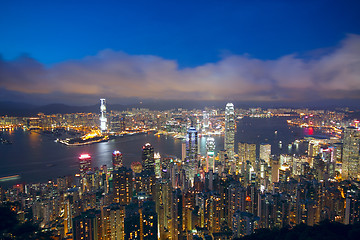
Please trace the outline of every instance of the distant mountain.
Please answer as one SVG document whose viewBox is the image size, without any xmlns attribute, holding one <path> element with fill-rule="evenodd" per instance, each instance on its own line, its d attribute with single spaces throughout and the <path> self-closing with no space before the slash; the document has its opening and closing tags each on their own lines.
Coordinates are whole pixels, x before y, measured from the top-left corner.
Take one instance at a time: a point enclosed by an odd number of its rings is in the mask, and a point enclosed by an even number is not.
<svg viewBox="0 0 360 240">
<path fill-rule="evenodd" d="M 69 113 L 86 112 L 84 113 L 91 112 L 95 113 L 99 112 L 99 108 L 100 104 L 87 106 L 72 106 L 64 104 L 51 104 L 40 106 L 33 105 L 24 103 L 12 102 L 0 102 L 0 116 L 24 116 L 26 117 L 35 116 L 39 113 L 50 114 L 55 114 L 59 113 L 62 114 Z M 127 110 L 126 106 L 118 104 L 108 105 L 107 107 L 108 111 L 114 110 L 118 111 Z"/>
<path fill-rule="evenodd" d="M 36 106 L 29 104 L 25 103 L 7 102 L 0 102 L 0 116 L 8 115 L 9 116 L 28 116 L 32 114 L 32 110 L 30 110 L 36 107 Z"/>
<path fill-rule="evenodd" d="M 58 113 L 63 114 L 68 113 L 87 112 L 98 112 L 99 107 L 98 105 L 86 106 L 72 106 L 64 104 L 48 104 L 50 105 L 46 105 L 34 108 L 33 110 L 36 114 L 40 112 L 46 114 L 54 114 Z"/>
<path fill-rule="evenodd" d="M 330 100 L 325 99 L 316 101 L 298 102 L 250 102 L 228 101 L 224 100 L 220 101 L 206 101 L 184 100 L 160 100 L 146 99 L 148 100 L 137 101 L 136 103 L 124 105 L 120 104 L 107 104 L 107 111 L 121 111 L 134 108 L 148 108 L 152 110 L 165 110 L 181 108 L 188 109 L 203 109 L 206 107 L 210 107 L 224 109 L 227 102 L 233 102 L 236 108 L 250 108 L 254 107 L 271 108 L 299 108 L 322 109 L 327 109 L 334 110 L 338 108 L 350 107 L 348 108 L 355 110 L 360 110 L 360 100 L 356 99 Z M 39 112 L 46 114 L 88 112 L 99 113 L 99 107 L 100 103 L 98 104 L 86 106 L 74 106 L 57 103 L 39 106 L 25 103 L 13 102 L 0 102 L 0 116 L 8 115 L 9 116 L 36 116 Z"/>
</svg>

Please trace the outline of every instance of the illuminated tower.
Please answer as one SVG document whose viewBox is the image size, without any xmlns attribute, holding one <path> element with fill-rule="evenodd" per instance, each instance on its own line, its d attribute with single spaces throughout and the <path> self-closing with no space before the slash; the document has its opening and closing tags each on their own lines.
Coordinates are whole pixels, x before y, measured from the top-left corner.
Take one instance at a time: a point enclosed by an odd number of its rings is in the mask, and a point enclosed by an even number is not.
<svg viewBox="0 0 360 240">
<path fill-rule="evenodd" d="M 209 172 L 211 169 L 214 173 L 215 171 L 214 157 L 215 145 L 215 139 L 213 137 L 209 137 L 208 139 L 207 137 L 206 148 L 207 152 L 206 161 L 206 172 Z"/>
<path fill-rule="evenodd" d="M 260 159 L 265 160 L 265 162 L 269 164 L 270 162 L 271 149 L 271 145 L 269 144 L 260 144 Z"/>
<path fill-rule="evenodd" d="M 198 163 L 198 133 L 196 129 L 197 128 L 191 127 L 188 130 L 186 140 L 186 162 L 188 170 L 187 172 L 188 176 L 187 175 L 188 179 L 193 180 L 195 175 Z"/>
<path fill-rule="evenodd" d="M 123 157 L 122 153 L 119 151 L 114 151 L 112 155 L 113 169 L 116 170 L 119 168 L 121 168 L 123 165 L 123 161 L 122 157 Z"/>
<path fill-rule="evenodd" d="M 142 151 L 142 158 L 143 170 L 150 174 L 150 175 L 154 175 L 155 173 L 155 164 L 154 153 L 154 149 L 151 145 L 150 143 L 147 143 L 143 146 Z"/>
<path fill-rule="evenodd" d="M 104 99 L 100 99 L 100 129 L 102 132 L 106 132 L 107 130 L 107 126 L 106 109 L 106 100 Z"/>
<path fill-rule="evenodd" d="M 161 158 L 160 153 L 154 153 L 155 168 L 155 172 L 156 178 L 161 178 Z"/>
<path fill-rule="evenodd" d="M 227 103 L 225 110 L 225 132 L 224 147 L 227 152 L 229 160 L 232 161 L 234 160 L 234 148 L 235 128 L 235 122 L 234 105 L 231 103 Z"/>
<path fill-rule="evenodd" d="M 205 111 L 203 111 L 203 128 L 205 129 L 209 128 L 209 113 L 208 113 Z"/>
<path fill-rule="evenodd" d="M 344 130 L 343 151 L 342 176 L 342 179 L 358 178 L 360 167 L 359 169 L 360 154 L 359 156 L 360 140 L 360 133 L 357 128 L 353 127 L 348 127 Z"/>
<path fill-rule="evenodd" d="M 83 178 L 87 172 L 90 171 L 91 171 L 91 156 L 88 154 L 81 154 L 79 157 L 80 170 L 80 174 Z"/>
</svg>

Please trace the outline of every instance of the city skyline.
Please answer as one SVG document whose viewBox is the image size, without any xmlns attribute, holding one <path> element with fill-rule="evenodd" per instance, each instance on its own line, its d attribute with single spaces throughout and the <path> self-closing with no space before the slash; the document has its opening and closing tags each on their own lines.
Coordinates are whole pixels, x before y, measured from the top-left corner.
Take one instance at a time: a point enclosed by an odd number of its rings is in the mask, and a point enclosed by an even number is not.
<svg viewBox="0 0 360 240">
<path fill-rule="evenodd" d="M 224 3 L 195 1 L 181 4 L 158 1 L 151 6 L 141 1 L 136 4 L 112 2 L 108 5 L 78 3 L 74 4 L 57 2 L 47 3 L 41 1 L 35 5 L 13 1 L 1 3 L 0 33 L 4 36 L 0 41 L 0 101 L 11 101 L 33 103 L 59 103 L 84 105 L 97 103 L 94 99 L 103 98 L 112 99 L 113 103 L 132 103 L 144 100 L 172 100 L 262 102 L 270 103 L 275 102 L 293 103 L 305 101 L 350 101 L 359 102 L 360 29 L 357 25 L 359 4 L 354 1 L 339 2 L 335 1 L 313 1 L 298 3 L 290 3 L 283 1 L 228 2 Z"/>
<path fill-rule="evenodd" d="M 343 226 L 343 236 L 351 232 L 347 227 L 355 226 L 359 221 L 360 200 L 358 182 L 360 178 L 359 149 L 359 120 L 350 117 L 352 111 L 346 108 L 339 111 L 283 108 L 271 109 L 254 108 L 246 109 L 234 108 L 233 103 L 227 103 L 222 109 L 190 110 L 180 108 L 164 111 L 135 108 L 124 111 L 105 111 L 105 105 L 101 105 L 97 113 L 47 114 L 42 113 L 35 117 L 22 117 L 4 116 L 0 117 L 2 164 L 0 179 L 1 210 L 10 213 L 0 214 L 0 219 L 13 214 L 19 220 L 4 227 L 3 236 L 11 234 L 17 237 L 19 233 L 13 231 L 13 225 L 30 224 L 40 229 L 35 234 L 44 234 L 61 239 L 210 239 L 218 240 L 235 239 L 265 231 L 293 229 L 305 224 L 309 226 L 323 225 L 324 221 Z M 25 236 L 33 234 L 34 230 L 20 233 Z"/>
</svg>

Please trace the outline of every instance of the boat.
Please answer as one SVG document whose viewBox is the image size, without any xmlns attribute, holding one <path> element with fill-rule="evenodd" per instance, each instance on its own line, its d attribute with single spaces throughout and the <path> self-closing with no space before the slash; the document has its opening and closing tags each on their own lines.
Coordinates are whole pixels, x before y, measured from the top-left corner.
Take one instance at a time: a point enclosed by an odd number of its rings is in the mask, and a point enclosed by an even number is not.
<svg viewBox="0 0 360 240">
<path fill-rule="evenodd" d="M 10 181 L 19 179 L 20 177 L 20 175 L 10 175 L 12 176 L 8 176 L 2 177 L 0 178 L 0 182 Z"/>
</svg>

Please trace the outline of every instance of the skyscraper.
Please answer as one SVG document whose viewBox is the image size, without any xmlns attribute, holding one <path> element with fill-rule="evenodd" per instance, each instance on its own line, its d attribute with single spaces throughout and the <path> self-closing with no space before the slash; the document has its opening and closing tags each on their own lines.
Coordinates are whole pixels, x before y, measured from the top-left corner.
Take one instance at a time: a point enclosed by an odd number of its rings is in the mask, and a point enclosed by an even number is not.
<svg viewBox="0 0 360 240">
<path fill-rule="evenodd" d="M 209 128 L 209 113 L 205 111 L 203 111 L 203 128 L 205 129 Z"/>
<path fill-rule="evenodd" d="M 198 133 L 195 127 L 190 127 L 187 132 L 186 143 L 186 165 L 188 169 L 187 173 L 188 175 L 188 179 L 193 180 L 194 176 L 195 175 L 198 163 Z"/>
<path fill-rule="evenodd" d="M 106 132 L 107 130 L 107 125 L 106 108 L 106 100 L 104 99 L 100 99 L 100 128 L 101 132 Z"/>
<path fill-rule="evenodd" d="M 73 219 L 73 239 L 76 240 L 80 240 L 84 239 L 88 240 L 93 239 L 97 239 L 102 236 L 101 221 L 101 211 L 92 209 L 82 213 L 78 216 L 74 218 Z"/>
<path fill-rule="evenodd" d="M 125 204 L 125 205 L 130 203 L 132 195 L 132 172 L 131 170 L 124 167 L 122 167 L 113 172 L 113 202 L 116 203 Z"/>
<path fill-rule="evenodd" d="M 209 172 L 211 169 L 214 173 L 215 171 L 215 163 L 214 159 L 215 155 L 215 139 L 213 137 L 209 137 L 207 138 L 206 147 L 207 152 L 206 161 L 206 172 Z"/>
<path fill-rule="evenodd" d="M 270 162 L 271 149 L 271 145 L 269 144 L 260 144 L 260 155 L 259 157 L 267 163 L 269 164 Z"/>
<path fill-rule="evenodd" d="M 102 219 L 103 231 L 102 238 L 98 238 L 101 239 L 124 239 L 125 237 L 124 227 L 125 211 L 125 205 L 115 204 L 111 204 L 111 205 L 103 208 L 102 211 Z"/>
<path fill-rule="evenodd" d="M 359 165 L 360 157 L 359 153 L 360 141 L 360 133 L 357 128 L 353 127 L 347 127 L 344 131 L 343 155 L 342 172 L 342 178 L 345 179 L 354 178 L 358 178 L 359 176 Z"/>
<path fill-rule="evenodd" d="M 254 165 L 256 160 L 256 144 L 244 143 L 239 142 L 238 145 L 238 151 L 239 161 L 242 162 L 250 161 L 252 165 Z"/>
<path fill-rule="evenodd" d="M 80 172 L 81 177 L 84 177 L 87 172 L 90 171 L 91 171 L 91 156 L 88 154 L 82 154 L 79 156 Z"/>
<path fill-rule="evenodd" d="M 224 147 L 227 152 L 229 160 L 232 161 L 234 160 L 234 148 L 235 128 L 235 122 L 234 105 L 231 103 L 227 103 L 225 110 L 225 132 Z"/>
<path fill-rule="evenodd" d="M 155 164 L 154 153 L 154 149 L 150 143 L 147 143 L 143 146 L 142 151 L 142 157 L 143 171 L 146 171 L 148 174 L 153 175 L 155 174 Z"/>
<path fill-rule="evenodd" d="M 113 169 L 116 170 L 119 168 L 121 168 L 123 165 L 123 161 L 122 157 L 123 157 L 122 153 L 119 151 L 114 151 L 112 155 L 112 157 Z"/>
<path fill-rule="evenodd" d="M 155 170 L 156 179 L 157 178 L 161 178 L 161 169 L 162 171 L 161 167 L 162 169 L 161 162 L 161 157 L 160 153 L 156 152 L 158 153 L 154 153 Z"/>
</svg>

